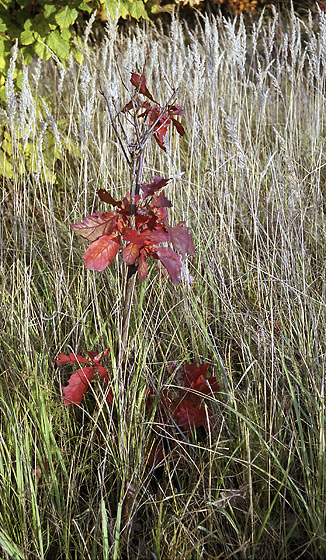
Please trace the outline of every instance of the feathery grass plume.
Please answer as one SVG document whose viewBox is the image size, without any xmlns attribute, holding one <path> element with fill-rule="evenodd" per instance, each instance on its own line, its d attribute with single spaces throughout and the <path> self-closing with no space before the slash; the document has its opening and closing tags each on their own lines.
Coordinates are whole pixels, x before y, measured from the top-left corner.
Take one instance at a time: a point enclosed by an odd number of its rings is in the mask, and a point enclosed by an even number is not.
<svg viewBox="0 0 326 560">
<path fill-rule="evenodd" d="M 135 519 L 129 551 L 134 557 L 181 558 L 202 557 L 325 558 L 325 344 L 326 322 L 325 169 L 325 13 L 319 12 L 303 21 L 292 12 L 287 20 L 279 15 L 267 22 L 264 17 L 255 22 L 253 33 L 230 29 L 224 18 L 206 18 L 191 32 L 175 17 L 171 31 L 163 34 L 150 24 L 124 30 L 110 27 L 106 45 L 89 47 L 88 70 L 91 78 L 84 89 L 80 69 L 75 62 L 67 65 L 60 104 L 56 105 L 55 66 L 43 63 L 29 71 L 30 88 L 45 99 L 58 128 L 63 149 L 60 160 L 53 160 L 57 183 L 44 176 L 48 123 L 38 117 L 35 123 L 35 150 L 40 152 L 37 181 L 27 172 L 1 181 L 0 227 L 1 237 L 0 290 L 0 459 L 1 497 L 0 520 L 3 554 L 16 553 L 37 558 L 119 557 L 118 539 L 124 534 L 122 504 L 130 507 Z M 154 264 L 134 301 L 131 377 L 132 464 L 124 463 L 121 448 L 131 446 L 129 432 L 119 442 L 104 385 L 101 394 L 89 388 L 89 398 L 79 410 L 67 410 L 58 403 L 59 386 L 68 380 L 53 367 L 53 358 L 70 344 L 78 352 L 84 347 L 111 348 L 106 365 L 115 372 L 122 279 L 117 260 L 104 272 L 105 280 L 85 271 L 81 259 L 86 245 L 69 232 L 69 223 L 79 220 L 83 209 L 104 210 L 95 193 L 103 187 L 120 201 L 128 170 L 114 136 L 92 78 L 103 71 L 122 105 L 128 96 L 119 79 L 116 61 L 122 74 L 139 63 L 139 72 L 149 46 L 154 56 L 148 63 L 148 83 L 155 85 L 160 100 L 168 98 L 171 83 L 180 81 L 179 100 L 185 111 L 186 134 L 181 144 L 177 135 L 168 138 L 173 162 L 158 148 L 147 154 L 145 174 L 171 176 L 165 195 L 174 202 L 173 217 L 184 218 L 194 234 L 197 259 L 187 264 L 194 281 L 176 290 Z M 206 433 L 190 437 L 172 423 L 173 437 L 156 415 L 146 416 L 146 383 L 155 395 L 175 384 L 166 362 L 181 359 L 186 364 L 196 359 L 210 364 L 209 371 L 218 378 L 224 394 L 204 397 L 210 409 Z M 23 110 L 8 81 L 13 128 L 20 125 L 13 111 L 25 119 L 25 132 L 33 106 Z M 133 466 L 132 500 L 120 494 L 119 479 Z M 200 99 L 193 95 L 195 52 L 202 78 Z M 79 127 L 89 100 L 87 152 Z M 147 451 L 161 460 L 161 470 L 145 462 L 144 441 Z M 9 138 L 1 137 L 0 164 Z M 26 80 L 24 103 L 31 103 Z M 112 392 L 119 390 L 113 373 Z M 164 449 L 157 447 L 163 435 Z M 43 476 L 35 477 L 37 465 Z"/>
</svg>

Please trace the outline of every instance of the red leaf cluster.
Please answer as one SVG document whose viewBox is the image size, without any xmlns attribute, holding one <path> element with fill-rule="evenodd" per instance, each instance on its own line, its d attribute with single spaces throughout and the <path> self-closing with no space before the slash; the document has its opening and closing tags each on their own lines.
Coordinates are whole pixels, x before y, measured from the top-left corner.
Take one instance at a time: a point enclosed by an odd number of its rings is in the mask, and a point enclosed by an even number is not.
<svg viewBox="0 0 326 560">
<path fill-rule="evenodd" d="M 146 85 L 146 80 L 145 76 L 132 73 L 130 83 L 136 87 L 136 93 L 140 93 L 154 103 L 151 104 L 147 101 L 142 101 L 136 94 L 130 102 L 126 104 L 122 111 L 125 113 L 133 110 L 136 111 L 137 117 L 142 118 L 146 121 L 147 116 L 148 118 L 149 130 L 154 130 L 154 137 L 161 149 L 166 150 L 164 143 L 164 138 L 171 123 L 175 127 L 179 135 L 183 136 L 185 133 L 184 129 L 180 122 L 174 116 L 182 116 L 183 111 L 181 107 L 176 105 L 168 105 L 163 108 L 157 103 L 154 100 Z"/>
<path fill-rule="evenodd" d="M 205 396 L 213 396 L 221 390 L 215 377 L 207 377 L 208 364 L 197 365 L 193 363 L 184 365 L 178 368 L 176 364 L 170 365 L 170 370 L 174 375 L 174 386 L 163 390 L 158 396 L 160 400 L 155 410 L 154 426 L 164 423 L 166 434 L 171 420 L 184 432 L 190 434 L 197 428 L 207 425 L 208 420 L 212 413 L 211 409 L 204 402 Z M 67 386 L 63 388 L 64 397 L 62 397 L 63 403 L 67 406 L 75 404 L 79 405 L 92 379 L 97 371 L 100 377 L 108 387 L 107 397 L 110 404 L 114 402 L 114 396 L 110 386 L 109 378 L 107 374 L 107 369 L 100 365 L 102 358 L 108 356 L 109 348 L 100 354 L 93 352 L 86 352 L 90 360 L 70 352 L 70 355 L 60 354 L 56 361 L 57 365 L 67 364 L 87 364 L 71 375 Z M 164 459 L 164 451 L 162 440 L 157 440 L 153 435 L 144 450 L 147 464 L 155 467 Z M 157 395 L 153 392 L 148 392 L 146 403 L 146 411 L 150 416 Z"/>
<path fill-rule="evenodd" d="M 79 405 L 81 402 L 83 397 L 89 386 L 89 382 L 93 379 L 96 372 L 97 372 L 106 385 L 109 386 L 109 379 L 107 373 L 107 369 L 100 364 L 101 360 L 108 355 L 109 347 L 103 352 L 99 354 L 95 352 L 86 352 L 93 364 L 87 359 L 79 355 L 72 353 L 69 356 L 61 353 L 56 360 L 56 365 L 71 364 L 87 364 L 86 367 L 81 367 L 69 377 L 68 386 L 64 387 L 63 388 L 64 397 L 62 397 L 63 403 L 68 406 L 75 404 Z M 109 388 L 107 394 L 108 401 L 112 404 L 113 400 L 113 394 L 111 388 Z"/>
<path fill-rule="evenodd" d="M 220 387 L 215 377 L 206 378 L 208 364 L 202 364 L 197 366 L 195 362 L 191 364 L 185 364 L 178 368 L 174 376 L 174 380 L 177 386 L 176 390 L 167 389 L 162 391 L 160 401 L 156 408 L 154 423 L 159 423 L 163 421 L 165 425 L 172 419 L 184 432 L 189 433 L 193 432 L 197 428 L 207 425 L 208 420 L 212 413 L 211 409 L 203 403 L 205 396 L 214 395 L 220 391 Z M 149 446 L 147 459 L 147 463 L 152 466 L 158 465 L 164 455 L 162 444 L 156 440 L 152 440 Z M 147 402 L 147 409 L 150 410 L 156 397 L 154 393 L 150 393 Z M 170 368 L 172 373 L 175 369 L 176 365 Z"/>
<path fill-rule="evenodd" d="M 182 265 L 180 255 L 185 258 L 186 254 L 195 255 L 194 245 L 188 228 L 181 221 L 175 228 L 167 225 L 167 208 L 172 207 L 171 203 L 160 190 L 168 183 L 169 179 L 154 176 L 151 183 L 140 185 L 142 195 L 135 195 L 135 212 L 134 217 L 135 229 L 131 228 L 130 212 L 131 202 L 129 193 L 121 201 L 117 201 L 104 189 L 98 190 L 98 195 L 101 200 L 114 206 L 114 211 L 102 213 L 97 211 L 85 217 L 83 221 L 71 225 L 73 230 L 91 243 L 83 256 L 85 260 L 86 269 L 101 271 L 105 269 L 117 255 L 121 244 L 125 245 L 122 252 L 124 262 L 128 265 L 138 264 L 138 273 L 140 280 L 144 280 L 148 273 L 147 258 L 152 257 L 159 260 L 167 270 L 173 283 L 178 284 L 180 280 Z M 177 253 L 170 247 L 158 247 L 158 244 L 170 242 Z"/>
</svg>

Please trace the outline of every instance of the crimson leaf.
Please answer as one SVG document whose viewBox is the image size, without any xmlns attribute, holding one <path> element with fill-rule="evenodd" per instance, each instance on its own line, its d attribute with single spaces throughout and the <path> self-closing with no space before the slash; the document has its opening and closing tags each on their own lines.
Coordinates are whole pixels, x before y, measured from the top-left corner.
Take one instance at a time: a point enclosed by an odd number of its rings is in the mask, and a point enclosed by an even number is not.
<svg viewBox="0 0 326 560">
<path fill-rule="evenodd" d="M 91 365 L 89 361 L 83 357 L 79 355 L 75 355 L 72 351 L 69 355 L 69 356 L 62 353 L 59 354 L 57 359 L 56 362 L 57 365 L 60 365 L 68 363 L 72 364 L 77 363 L 83 363 L 89 365 Z"/>
<path fill-rule="evenodd" d="M 85 268 L 92 270 L 101 271 L 105 269 L 111 262 L 117 254 L 120 246 L 120 236 L 113 234 L 109 236 L 103 236 L 98 239 L 91 244 L 86 251 L 83 256 L 85 260 Z"/>
<path fill-rule="evenodd" d="M 181 269 L 182 267 L 180 255 L 174 252 L 171 248 L 167 247 L 161 247 L 156 250 L 156 254 L 159 259 L 168 272 L 170 276 L 173 283 L 177 285 L 180 281 Z"/>
<path fill-rule="evenodd" d="M 88 388 L 89 382 L 93 379 L 96 370 L 95 367 L 86 367 L 78 369 L 74 374 L 72 374 L 68 382 L 68 386 L 62 388 L 62 390 L 65 396 L 62 399 L 64 404 L 68 406 L 75 404 L 79 405 L 81 402 L 84 394 Z"/>
<path fill-rule="evenodd" d="M 170 234 L 170 238 L 173 245 L 176 250 L 181 254 L 184 259 L 187 254 L 195 255 L 195 250 L 192 238 L 189 232 L 189 228 L 184 226 L 184 222 L 180 222 L 177 226 L 173 227 L 167 227 L 168 231 Z"/>
<path fill-rule="evenodd" d="M 118 215 L 114 212 L 110 212 L 101 214 L 99 211 L 97 211 L 91 215 L 86 216 L 83 221 L 76 224 L 71 224 L 72 229 L 77 233 L 90 241 L 94 241 L 100 237 L 104 235 L 106 236 L 112 234 L 112 233 L 116 227 L 118 220 Z"/>
<path fill-rule="evenodd" d="M 143 193 L 143 199 L 145 199 L 149 196 L 151 196 L 157 191 L 164 187 L 171 180 L 169 179 L 165 179 L 162 177 L 154 176 L 151 183 L 147 184 L 144 184 L 140 185 L 140 187 Z"/>
<path fill-rule="evenodd" d="M 138 88 L 140 93 L 148 98 L 152 101 L 154 101 L 153 97 L 152 96 L 147 88 L 146 83 L 146 79 L 144 75 L 140 76 L 139 74 L 133 73 L 131 75 L 131 79 L 130 81 L 132 85 Z"/>
</svg>

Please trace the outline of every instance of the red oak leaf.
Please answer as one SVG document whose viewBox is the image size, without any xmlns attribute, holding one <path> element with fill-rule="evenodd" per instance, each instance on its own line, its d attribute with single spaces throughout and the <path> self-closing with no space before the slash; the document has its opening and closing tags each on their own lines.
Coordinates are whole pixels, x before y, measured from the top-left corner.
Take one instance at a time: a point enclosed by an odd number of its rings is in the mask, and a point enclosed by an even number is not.
<svg viewBox="0 0 326 560">
<path fill-rule="evenodd" d="M 79 369 L 73 374 L 71 376 L 68 382 L 68 386 L 63 388 L 62 390 L 65 396 L 62 399 L 64 404 L 68 406 L 75 404 L 79 405 L 81 402 L 85 392 L 88 389 L 89 383 L 93 378 L 95 374 L 96 368 L 94 367 L 85 367 Z"/>
<path fill-rule="evenodd" d="M 163 192 L 154 195 L 150 205 L 153 208 L 164 208 L 162 207 L 170 208 L 172 207 L 172 203 L 166 198 Z"/>
<path fill-rule="evenodd" d="M 179 135 L 183 136 L 185 133 L 185 131 L 181 123 L 175 119 L 173 118 L 171 118 L 172 123 L 178 131 Z"/>
<path fill-rule="evenodd" d="M 140 187 L 143 193 L 143 199 L 145 199 L 149 196 L 151 196 L 157 191 L 166 186 L 170 179 L 165 179 L 162 177 L 154 176 L 151 183 L 147 184 L 141 184 Z"/>
<path fill-rule="evenodd" d="M 77 363 L 82 363 L 86 364 L 91 365 L 89 361 L 83 357 L 79 355 L 75 355 L 72 351 L 69 355 L 69 356 L 62 353 L 59 354 L 57 358 L 56 363 L 58 365 L 60 365 L 68 363 L 72 364 Z"/>
<path fill-rule="evenodd" d="M 195 362 L 191 364 L 184 364 L 181 369 L 178 369 L 175 375 L 176 380 L 180 384 L 185 388 L 190 388 L 207 395 L 214 393 L 214 394 L 220 391 L 219 385 L 215 377 L 206 378 L 206 375 L 209 364 L 200 364 L 198 367 Z"/>
<path fill-rule="evenodd" d="M 165 405 L 178 425 L 186 431 L 191 431 L 195 428 L 206 425 L 207 419 L 211 414 L 210 409 L 204 406 L 201 395 L 207 395 L 216 394 L 220 389 L 219 385 L 215 377 L 210 377 L 206 379 L 208 364 L 202 364 L 198 366 L 195 362 L 191 364 L 185 364 L 177 369 L 177 363 L 168 364 L 171 372 L 176 371 L 175 378 L 179 387 L 179 398 L 165 401 Z"/>
<path fill-rule="evenodd" d="M 145 238 L 144 243 L 153 244 L 164 242 L 168 242 L 170 239 L 170 234 L 163 229 L 162 227 L 159 227 L 152 231 L 149 231 L 148 229 L 148 233 Z M 143 233 L 146 233 L 146 229 L 145 232 Z"/>
<path fill-rule="evenodd" d="M 136 244 L 132 243 L 129 243 L 123 250 L 123 261 L 128 265 L 133 265 L 138 257 L 139 255 L 139 248 Z"/>
<path fill-rule="evenodd" d="M 139 231 L 130 228 L 126 228 L 124 231 L 123 235 L 123 239 L 128 242 L 130 242 L 136 244 L 139 248 L 142 246 L 143 242 L 143 234 L 138 232 Z"/>
<path fill-rule="evenodd" d="M 180 281 L 181 270 L 182 266 L 180 255 L 174 252 L 171 248 L 167 247 L 161 247 L 155 250 L 157 256 L 164 266 L 168 272 L 173 283 L 177 285 Z"/>
<path fill-rule="evenodd" d="M 181 384 L 185 387 L 193 387 L 198 383 L 198 379 L 206 379 L 206 375 L 209 364 L 200 364 L 199 366 L 194 362 L 190 364 L 183 364 L 181 370 L 178 370 L 175 377 L 179 382 Z"/>
<path fill-rule="evenodd" d="M 167 219 L 168 215 L 166 208 L 162 207 L 158 207 L 158 208 L 154 206 L 152 209 L 152 210 L 155 215 L 157 224 L 158 223 L 160 223 L 165 225 L 167 223 Z M 150 206 L 151 208 L 151 204 L 150 202 Z"/>
<path fill-rule="evenodd" d="M 178 425 L 185 431 L 189 432 L 198 427 L 203 426 L 207 423 L 207 417 L 205 408 L 200 406 L 200 399 L 193 399 L 188 396 L 185 397 L 180 397 L 174 404 L 174 409 L 172 413 L 173 417 Z"/>
<path fill-rule="evenodd" d="M 173 245 L 176 250 L 181 254 L 184 259 L 187 254 L 195 255 L 195 250 L 192 238 L 189 232 L 189 228 L 184 226 L 184 222 L 180 222 L 177 226 L 173 227 L 168 227 L 167 229 L 170 234 L 170 238 Z"/>
<path fill-rule="evenodd" d="M 140 280 L 142 281 L 146 279 L 148 272 L 148 266 L 146 260 L 146 252 L 143 250 L 142 250 L 138 259 L 138 275 Z"/>
<path fill-rule="evenodd" d="M 107 373 L 107 369 L 100 364 L 101 360 L 109 354 L 109 347 L 106 350 L 100 353 L 94 352 L 86 352 L 90 359 L 94 362 L 94 366 L 91 366 L 90 362 L 81 356 L 72 353 L 68 356 L 64 354 L 60 354 L 55 362 L 59 365 L 67 363 L 86 363 L 91 367 L 84 367 L 77 370 L 70 378 L 67 386 L 62 389 L 65 396 L 62 399 L 64 404 L 68 406 L 75 404 L 79 405 L 89 385 L 89 383 L 93 378 L 96 371 L 108 387 L 109 385 L 109 379 Z M 113 394 L 111 389 L 109 388 L 106 396 L 111 404 L 113 401 Z"/>
<path fill-rule="evenodd" d="M 117 254 L 120 246 L 120 238 L 117 234 L 113 234 L 108 236 L 103 236 L 98 239 L 91 244 L 86 251 L 83 256 L 85 260 L 85 267 L 90 270 L 102 271 L 110 264 Z"/>
<path fill-rule="evenodd" d="M 146 83 L 146 79 L 144 75 L 140 76 L 139 74 L 133 73 L 131 75 L 131 79 L 130 81 L 133 86 L 137 87 L 140 93 L 148 98 L 152 101 L 154 101 L 153 97 L 152 96 L 147 88 Z"/>
<path fill-rule="evenodd" d="M 100 200 L 104 202 L 120 208 L 122 203 L 121 201 L 117 201 L 113 198 L 109 192 L 104 189 L 100 189 L 97 191 L 98 197 L 99 195 Z"/>
<path fill-rule="evenodd" d="M 105 235 L 106 236 L 112 234 L 115 229 L 117 225 L 118 219 L 118 214 L 115 212 L 111 212 L 102 214 L 98 211 L 97 211 L 91 215 L 86 216 L 83 221 L 76 224 L 71 224 L 72 229 L 77 233 L 90 241 L 94 241 L 100 237 Z"/>
</svg>

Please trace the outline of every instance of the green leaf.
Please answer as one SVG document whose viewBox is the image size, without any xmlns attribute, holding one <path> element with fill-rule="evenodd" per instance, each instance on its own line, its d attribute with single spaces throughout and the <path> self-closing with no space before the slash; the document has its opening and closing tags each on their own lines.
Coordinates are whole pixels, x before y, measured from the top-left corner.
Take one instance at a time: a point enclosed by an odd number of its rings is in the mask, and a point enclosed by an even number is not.
<svg viewBox="0 0 326 560">
<path fill-rule="evenodd" d="M 78 9 L 82 11 L 87 11 L 85 12 L 91 13 L 93 9 L 91 5 L 86 4 L 86 2 L 83 2 L 78 5 Z"/>
<path fill-rule="evenodd" d="M 5 71 L 6 65 L 6 58 L 2 56 L 0 56 L 0 71 L 1 73 Z"/>
<path fill-rule="evenodd" d="M 70 51 L 70 47 L 69 42 L 65 41 L 62 36 L 58 30 L 55 30 L 50 33 L 45 42 L 50 48 L 58 57 L 61 61 L 65 60 L 69 57 Z"/>
<path fill-rule="evenodd" d="M 34 31 L 36 35 L 37 34 L 43 41 L 50 32 L 50 27 L 48 23 L 44 18 L 43 14 L 38 14 L 32 19 L 32 24 L 30 29 Z"/>
<path fill-rule="evenodd" d="M 20 49 L 20 52 L 23 58 L 25 64 L 29 64 L 34 58 L 35 54 L 35 45 L 32 45 L 32 47 L 30 46 L 25 46 Z"/>
<path fill-rule="evenodd" d="M 56 6 L 52 4 L 45 4 L 44 7 L 44 15 L 45 19 L 47 19 L 51 17 L 57 10 Z"/>
<path fill-rule="evenodd" d="M 73 46 L 72 51 L 73 56 L 78 63 L 78 64 L 82 64 L 84 59 L 84 58 L 81 52 L 75 48 Z"/>
<path fill-rule="evenodd" d="M 140 18 L 149 19 L 148 16 L 143 0 L 139 0 L 133 1 L 132 0 L 128 2 L 129 14 L 138 21 Z"/>
<path fill-rule="evenodd" d="M 33 43 L 35 39 L 34 38 L 32 31 L 28 30 L 26 30 L 22 32 L 20 36 L 20 41 L 22 45 L 28 45 Z"/>
<path fill-rule="evenodd" d="M 59 10 L 55 16 L 55 19 L 61 29 L 64 29 L 69 27 L 74 23 L 78 16 L 78 12 L 77 10 L 73 8 L 69 8 L 69 6 L 65 6 Z"/>
<path fill-rule="evenodd" d="M 35 52 L 41 59 L 46 60 L 50 59 L 51 58 L 51 54 L 44 44 L 40 43 L 42 42 L 37 42 L 35 46 Z"/>
</svg>

